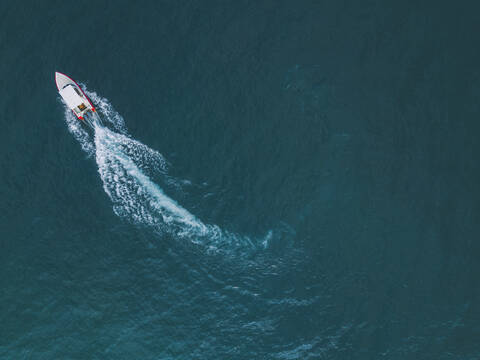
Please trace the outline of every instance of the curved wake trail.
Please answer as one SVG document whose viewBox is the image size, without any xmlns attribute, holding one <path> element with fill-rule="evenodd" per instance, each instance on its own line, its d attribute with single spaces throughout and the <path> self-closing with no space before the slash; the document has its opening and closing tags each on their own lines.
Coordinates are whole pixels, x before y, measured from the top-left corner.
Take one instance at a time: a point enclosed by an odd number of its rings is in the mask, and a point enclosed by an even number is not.
<svg viewBox="0 0 480 360">
<path fill-rule="evenodd" d="M 199 219 L 166 194 L 161 187 L 152 180 L 150 175 L 168 177 L 166 160 L 160 153 L 133 139 L 127 134 L 123 119 L 104 98 L 99 97 L 96 93 L 86 91 L 87 95 L 97 104 L 97 110 L 102 117 L 93 120 L 93 135 L 86 131 L 81 124 L 72 114 L 70 110 L 66 109 L 65 116 L 70 131 L 89 155 L 94 156 L 98 166 L 98 171 L 102 181 L 104 190 L 112 201 L 115 214 L 136 224 L 149 225 L 159 232 L 172 234 L 180 238 L 189 240 L 194 243 L 206 246 L 208 250 L 233 249 L 239 249 L 243 250 L 256 248 L 254 242 L 249 238 L 222 230 L 216 225 L 205 224 Z M 271 236 L 271 231 L 261 243 L 264 248 Z"/>
<path fill-rule="evenodd" d="M 216 227 L 207 226 L 172 199 L 167 196 L 160 187 L 151 180 L 141 169 L 144 164 L 139 161 L 138 155 L 147 152 L 153 153 L 148 157 L 157 160 L 162 168 L 164 162 L 163 157 L 158 153 L 152 151 L 139 142 L 100 126 L 96 126 L 95 133 L 96 160 L 105 191 L 111 199 L 114 205 L 114 212 L 119 216 L 129 218 L 138 223 L 157 226 L 168 232 L 173 232 L 181 236 L 194 236 L 201 237 L 217 231 Z"/>
</svg>

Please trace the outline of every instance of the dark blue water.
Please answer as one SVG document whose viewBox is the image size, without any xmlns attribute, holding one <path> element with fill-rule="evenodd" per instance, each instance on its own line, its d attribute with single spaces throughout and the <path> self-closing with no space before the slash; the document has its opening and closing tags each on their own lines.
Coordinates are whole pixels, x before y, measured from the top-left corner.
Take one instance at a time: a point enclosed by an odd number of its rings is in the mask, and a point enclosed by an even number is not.
<svg viewBox="0 0 480 360">
<path fill-rule="evenodd" d="M 479 132 L 480 62 L 478 5 L 441 2 L 329 1 L 157 1 L 153 2 L 5 1 L 0 4 L 0 156 L 0 359 L 480 359 L 480 247 Z M 62 71 L 80 82 L 93 100 L 105 125 L 85 132 L 61 102 L 54 83 L 54 71 Z"/>
</svg>

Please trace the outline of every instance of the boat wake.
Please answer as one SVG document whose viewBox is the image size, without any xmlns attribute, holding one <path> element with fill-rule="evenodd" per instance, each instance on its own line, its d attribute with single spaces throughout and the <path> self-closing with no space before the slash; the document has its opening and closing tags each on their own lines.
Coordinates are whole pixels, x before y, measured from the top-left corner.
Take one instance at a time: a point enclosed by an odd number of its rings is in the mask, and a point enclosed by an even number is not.
<svg viewBox="0 0 480 360">
<path fill-rule="evenodd" d="M 156 231 L 171 234 L 175 236 L 203 246 L 209 251 L 217 251 L 237 249 L 246 250 L 267 247 L 272 235 L 271 231 L 263 238 L 256 240 L 220 229 L 217 225 L 205 224 L 177 202 L 168 196 L 164 191 L 152 178 L 163 178 L 167 184 L 170 178 L 167 173 L 167 162 L 161 154 L 138 141 L 131 138 L 127 132 L 123 118 L 116 112 L 107 100 L 90 91 L 85 90 L 86 94 L 96 104 L 98 114 L 92 114 L 89 120 L 93 131 L 87 131 L 67 107 L 65 117 L 69 130 L 79 142 L 85 152 L 95 158 L 103 185 L 104 190 L 111 200 L 115 214 L 133 223 L 150 226 Z"/>
</svg>

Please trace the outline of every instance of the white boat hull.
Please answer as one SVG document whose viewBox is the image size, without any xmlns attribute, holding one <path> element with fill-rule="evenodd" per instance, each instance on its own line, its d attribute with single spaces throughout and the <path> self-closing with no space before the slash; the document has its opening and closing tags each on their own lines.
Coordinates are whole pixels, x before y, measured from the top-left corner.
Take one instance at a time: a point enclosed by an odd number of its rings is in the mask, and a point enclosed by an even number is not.
<svg viewBox="0 0 480 360">
<path fill-rule="evenodd" d="M 89 111 L 94 112 L 96 111 L 93 105 L 89 99 L 77 83 L 72 79 L 66 75 L 56 71 L 55 75 L 55 79 L 58 91 L 66 105 L 70 108 L 77 118 L 84 121 L 84 115 L 88 113 Z"/>
</svg>

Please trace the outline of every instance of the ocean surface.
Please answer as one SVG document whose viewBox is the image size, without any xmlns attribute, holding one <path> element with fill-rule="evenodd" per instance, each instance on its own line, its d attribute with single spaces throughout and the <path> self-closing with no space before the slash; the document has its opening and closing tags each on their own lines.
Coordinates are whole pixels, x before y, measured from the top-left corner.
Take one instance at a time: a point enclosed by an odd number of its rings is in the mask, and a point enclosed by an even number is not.
<svg viewBox="0 0 480 360">
<path fill-rule="evenodd" d="M 0 359 L 415 359 L 480 359 L 480 101 L 479 7 L 475 2 L 418 1 L 0 1 Z M 98 109 L 93 129 L 83 126 L 64 105 L 55 87 L 54 71 L 65 73 L 77 80 Z"/>
</svg>

